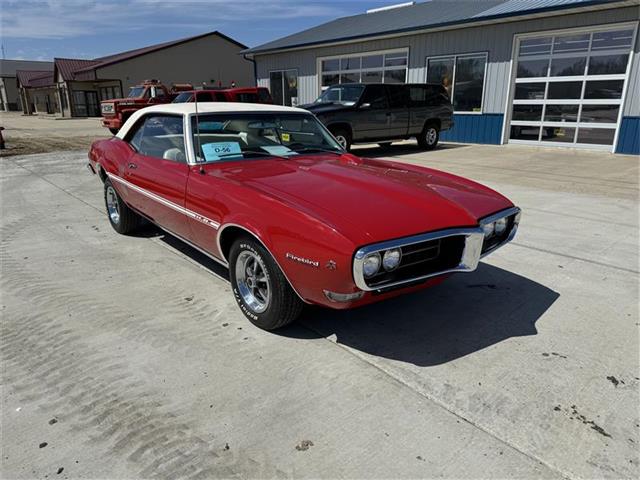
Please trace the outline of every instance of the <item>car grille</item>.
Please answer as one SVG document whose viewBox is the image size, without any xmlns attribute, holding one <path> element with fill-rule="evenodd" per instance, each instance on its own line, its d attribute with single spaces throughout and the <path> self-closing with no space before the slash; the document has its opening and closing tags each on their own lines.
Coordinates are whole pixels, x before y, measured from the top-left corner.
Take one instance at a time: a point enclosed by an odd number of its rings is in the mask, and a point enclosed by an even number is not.
<svg viewBox="0 0 640 480">
<path fill-rule="evenodd" d="M 367 286 L 374 289 L 382 288 L 386 285 L 423 277 L 439 272 L 454 269 L 459 265 L 465 245 L 465 235 L 457 235 L 401 246 L 402 256 L 399 266 L 390 273 L 382 269 L 377 274 L 365 280 Z"/>
</svg>

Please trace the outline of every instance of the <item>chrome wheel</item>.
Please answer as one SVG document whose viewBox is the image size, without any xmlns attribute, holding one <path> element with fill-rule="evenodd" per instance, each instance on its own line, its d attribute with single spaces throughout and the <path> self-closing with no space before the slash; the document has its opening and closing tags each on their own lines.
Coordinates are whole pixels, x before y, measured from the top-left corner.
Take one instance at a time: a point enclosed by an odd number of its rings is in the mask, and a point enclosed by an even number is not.
<svg viewBox="0 0 640 480">
<path fill-rule="evenodd" d="M 118 224 L 120 220 L 120 213 L 118 199 L 116 192 L 112 186 L 108 186 L 106 190 L 106 201 L 107 209 L 109 216 L 111 220 L 114 224 Z"/>
<path fill-rule="evenodd" d="M 345 149 L 349 146 L 348 145 L 346 137 L 343 135 L 336 135 L 335 138 L 340 145 Z"/>
<path fill-rule="evenodd" d="M 433 127 L 429 127 L 426 132 L 425 135 L 426 139 L 426 143 L 429 145 L 433 145 L 437 140 L 437 136 L 438 136 L 437 130 Z"/>
<path fill-rule="evenodd" d="M 266 272 L 266 268 L 261 258 L 252 252 L 244 249 L 238 256 L 235 266 L 235 273 L 238 290 L 244 302 L 253 312 L 258 314 L 264 312 L 269 306 L 271 295 L 271 289 L 269 279 Z"/>
</svg>

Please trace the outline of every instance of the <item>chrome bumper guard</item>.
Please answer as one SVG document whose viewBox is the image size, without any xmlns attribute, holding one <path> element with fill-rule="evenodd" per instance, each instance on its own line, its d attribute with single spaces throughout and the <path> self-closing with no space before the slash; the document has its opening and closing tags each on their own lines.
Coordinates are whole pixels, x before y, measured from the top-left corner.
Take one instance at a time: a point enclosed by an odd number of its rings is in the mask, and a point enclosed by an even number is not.
<svg viewBox="0 0 640 480">
<path fill-rule="evenodd" d="M 456 228 L 427 233 L 373 244 L 358 249 L 355 254 L 353 264 L 353 275 L 356 286 L 363 291 L 377 291 L 386 290 L 408 284 L 414 284 L 427 279 L 445 274 L 459 272 L 471 272 L 477 269 L 478 264 L 481 258 L 512 240 L 516 233 L 520 217 L 520 208 L 512 207 L 480 220 L 480 226 L 469 228 Z M 464 236 L 464 246 L 460 260 L 456 267 L 398 281 L 372 287 L 367 284 L 363 272 L 363 265 L 364 259 L 369 253 L 380 252 L 390 249 L 444 238 L 453 236 Z M 484 233 L 482 225 L 493 222 L 500 218 L 514 216 L 510 231 L 505 240 L 494 246 L 489 250 L 483 253 Z"/>
</svg>

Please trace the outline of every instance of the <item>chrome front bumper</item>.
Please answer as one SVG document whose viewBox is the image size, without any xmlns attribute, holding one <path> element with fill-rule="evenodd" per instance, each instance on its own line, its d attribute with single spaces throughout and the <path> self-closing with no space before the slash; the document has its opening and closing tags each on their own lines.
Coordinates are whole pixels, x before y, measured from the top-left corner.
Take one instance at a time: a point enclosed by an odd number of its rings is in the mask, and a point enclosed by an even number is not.
<svg viewBox="0 0 640 480">
<path fill-rule="evenodd" d="M 480 226 L 469 228 L 456 228 L 427 233 L 373 244 L 361 248 L 356 251 L 353 262 L 353 276 L 356 286 L 363 291 L 378 291 L 410 284 L 414 284 L 427 279 L 445 274 L 459 272 L 470 272 L 476 269 L 481 258 L 512 240 L 515 236 L 520 218 L 520 209 L 515 206 L 479 220 Z M 389 249 L 446 238 L 454 236 L 464 236 L 464 246 L 460 260 L 457 266 L 448 269 L 430 273 L 423 275 L 371 287 L 366 282 L 363 271 L 364 260 L 367 255 L 374 252 L 382 252 Z M 482 251 L 485 238 L 482 225 L 493 222 L 502 217 L 510 217 L 515 215 L 513 223 L 506 239 L 484 252 Z"/>
</svg>

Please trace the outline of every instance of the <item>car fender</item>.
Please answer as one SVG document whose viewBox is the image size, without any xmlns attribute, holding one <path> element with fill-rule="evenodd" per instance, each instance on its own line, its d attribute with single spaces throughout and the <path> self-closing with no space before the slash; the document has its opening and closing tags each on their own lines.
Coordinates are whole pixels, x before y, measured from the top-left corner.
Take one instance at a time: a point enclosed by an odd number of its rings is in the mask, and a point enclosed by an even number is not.
<svg viewBox="0 0 640 480">
<path fill-rule="evenodd" d="M 260 218 L 270 218 L 270 212 L 263 212 L 261 216 L 240 214 L 226 216 L 217 233 L 217 247 L 222 258 L 227 261 L 222 243 L 229 228 L 237 228 L 256 238 L 270 254 L 298 296 L 307 303 L 327 303 L 322 290 L 329 290 L 339 292 L 351 292 L 356 291 L 351 272 L 351 265 L 355 244 L 335 230 L 314 219 L 302 215 L 288 208 L 288 213 L 280 212 L 271 212 L 280 216 L 286 216 L 286 220 L 275 225 L 264 222 Z"/>
</svg>

